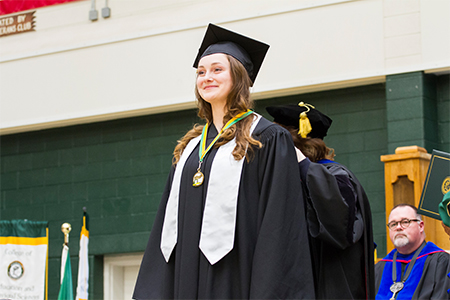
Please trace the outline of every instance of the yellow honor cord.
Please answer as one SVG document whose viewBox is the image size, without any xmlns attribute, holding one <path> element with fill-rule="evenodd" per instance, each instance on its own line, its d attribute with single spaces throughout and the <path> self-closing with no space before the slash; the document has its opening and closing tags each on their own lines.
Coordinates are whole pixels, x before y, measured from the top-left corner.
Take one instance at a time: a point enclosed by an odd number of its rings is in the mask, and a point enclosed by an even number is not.
<svg viewBox="0 0 450 300">
<path fill-rule="evenodd" d="M 213 146 L 215 143 L 220 137 L 224 131 L 242 119 L 254 112 L 250 109 L 246 111 L 241 113 L 240 113 L 228 121 L 225 125 L 210 144 L 207 149 L 205 149 L 206 145 L 206 139 L 208 127 L 208 122 L 204 127 L 202 133 L 201 142 L 201 146 L 199 150 L 199 156 L 200 162 L 202 162 L 204 157 Z"/>
</svg>

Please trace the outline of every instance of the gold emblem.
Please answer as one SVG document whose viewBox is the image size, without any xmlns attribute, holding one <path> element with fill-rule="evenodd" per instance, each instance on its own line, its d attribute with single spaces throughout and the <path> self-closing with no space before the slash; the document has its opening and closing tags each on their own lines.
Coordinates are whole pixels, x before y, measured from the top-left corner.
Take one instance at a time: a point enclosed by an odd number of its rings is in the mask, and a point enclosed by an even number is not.
<svg viewBox="0 0 450 300">
<path fill-rule="evenodd" d="M 199 170 L 194 174 L 193 181 L 193 186 L 196 187 L 201 186 L 204 180 L 204 176 L 202 172 Z"/>
<path fill-rule="evenodd" d="M 441 190 L 442 188 L 442 192 L 445 196 L 446 193 L 450 191 L 450 176 L 449 176 L 445 178 L 442 184 Z"/>
<path fill-rule="evenodd" d="M 16 280 L 22 277 L 24 272 L 24 268 L 22 263 L 18 261 L 14 261 L 9 264 L 7 272 L 9 277 Z"/>
</svg>

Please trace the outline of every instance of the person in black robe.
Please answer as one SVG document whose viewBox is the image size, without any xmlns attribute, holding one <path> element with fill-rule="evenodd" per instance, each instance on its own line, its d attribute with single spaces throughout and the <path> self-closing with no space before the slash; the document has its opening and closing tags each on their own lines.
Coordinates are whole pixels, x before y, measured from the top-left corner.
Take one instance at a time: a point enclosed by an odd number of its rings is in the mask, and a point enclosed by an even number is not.
<svg viewBox="0 0 450 300">
<path fill-rule="evenodd" d="M 333 161 L 334 151 L 326 146 L 323 140 L 332 122 L 330 118 L 311 106 L 300 101 L 299 105 L 289 105 L 266 107 L 267 111 L 274 117 L 274 122 L 283 126 L 291 132 L 297 152 L 304 194 L 306 201 L 307 220 L 309 233 L 315 283 L 316 295 L 318 299 L 371 299 L 375 298 L 374 283 L 374 247 L 370 204 L 362 186 L 354 174 L 343 165 Z"/>
<path fill-rule="evenodd" d="M 407 204 L 399 204 L 392 209 L 389 218 L 388 226 L 391 240 L 394 244 L 395 248 L 375 265 L 377 299 L 390 299 L 393 297 L 398 300 L 403 299 L 449 299 L 450 279 L 448 275 L 450 272 L 450 255 L 433 243 L 425 241 L 424 223 L 421 216 L 417 212 L 417 207 Z M 401 282 L 397 289 L 394 288 L 393 282 Z"/>
<path fill-rule="evenodd" d="M 250 111 L 247 116 L 225 130 L 211 149 L 199 164 L 199 152 L 207 148 L 229 123 L 230 119 L 248 111 L 252 104 L 249 97 L 249 88 L 253 83 L 264 56 L 257 52 L 259 46 L 255 41 L 214 25 L 210 24 L 194 65 L 198 69 L 197 94 L 200 116 L 206 119 L 207 126 L 196 126 L 181 139 L 174 152 L 175 163 L 171 169 L 140 268 L 133 296 L 134 299 L 315 299 L 314 286 L 302 191 L 298 181 L 300 177 L 299 171 L 295 164 L 296 156 L 289 132 Z M 223 162 L 221 151 L 233 145 L 230 161 L 237 161 L 235 154 L 240 154 L 241 168 L 236 168 L 242 173 L 228 176 L 228 167 L 215 168 L 215 164 Z M 236 191 L 236 207 L 224 216 L 221 208 L 229 204 L 229 199 L 219 205 L 217 217 L 209 217 L 210 208 Z M 225 252 L 218 250 L 230 237 L 217 235 L 222 229 L 214 226 L 231 225 L 231 245 Z M 232 84 L 231 91 L 225 94 L 227 104 L 219 111 L 227 84 L 227 72 L 231 72 Z M 238 182 L 237 190 L 230 189 L 220 192 L 221 187 L 230 181 Z M 172 232 L 176 232 L 174 245 L 165 242 L 173 239 Z M 195 140 L 206 136 L 204 144 Z M 222 180 L 213 179 L 223 175 Z M 209 235 L 217 237 L 210 240 Z M 217 218 L 221 221 L 214 225 Z M 212 193 L 217 196 L 209 198 Z"/>
</svg>

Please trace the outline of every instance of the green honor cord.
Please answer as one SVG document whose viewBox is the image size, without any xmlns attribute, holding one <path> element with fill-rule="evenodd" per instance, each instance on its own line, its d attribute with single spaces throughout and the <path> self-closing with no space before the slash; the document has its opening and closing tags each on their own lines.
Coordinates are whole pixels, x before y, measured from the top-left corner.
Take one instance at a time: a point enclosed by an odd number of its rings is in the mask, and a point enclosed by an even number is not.
<svg viewBox="0 0 450 300">
<path fill-rule="evenodd" d="M 228 121 L 211 143 L 205 151 L 206 143 L 206 139 L 208 127 L 208 122 L 204 127 L 202 132 L 201 141 L 201 146 L 199 149 L 199 163 L 201 164 L 205 156 L 213 146 L 215 143 L 220 137 L 225 130 L 229 128 L 236 123 L 253 113 L 253 111 L 252 110 L 248 110 L 245 112 L 240 113 Z"/>
</svg>

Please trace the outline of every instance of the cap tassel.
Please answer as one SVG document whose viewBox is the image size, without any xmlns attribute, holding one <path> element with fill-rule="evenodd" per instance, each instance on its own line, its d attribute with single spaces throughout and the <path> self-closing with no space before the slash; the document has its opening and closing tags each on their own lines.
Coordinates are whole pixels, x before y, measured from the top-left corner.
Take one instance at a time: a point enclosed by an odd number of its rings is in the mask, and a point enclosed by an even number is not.
<svg viewBox="0 0 450 300">
<path fill-rule="evenodd" d="M 312 131 L 312 127 L 305 111 L 300 114 L 299 125 L 299 132 L 298 132 L 301 136 L 302 138 L 306 138 L 308 134 Z"/>
<path fill-rule="evenodd" d="M 306 112 L 302 112 L 300 115 L 299 122 L 299 130 L 298 134 L 300 134 L 302 138 L 306 138 L 308 134 L 312 131 L 312 127 L 310 122 L 307 116 L 307 112 L 311 111 L 310 110 L 310 107 L 313 108 L 315 107 L 309 104 L 305 104 L 304 102 L 300 102 L 298 105 L 301 107 L 305 107 L 307 109 Z"/>
</svg>

